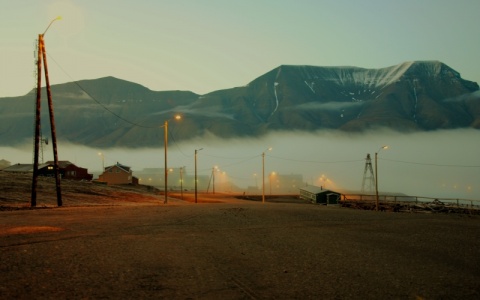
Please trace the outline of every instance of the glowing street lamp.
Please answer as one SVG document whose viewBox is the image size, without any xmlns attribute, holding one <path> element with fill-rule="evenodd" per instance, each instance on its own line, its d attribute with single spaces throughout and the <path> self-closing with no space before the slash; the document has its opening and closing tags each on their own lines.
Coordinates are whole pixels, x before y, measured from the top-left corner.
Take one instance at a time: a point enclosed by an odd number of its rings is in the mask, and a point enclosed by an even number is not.
<svg viewBox="0 0 480 300">
<path fill-rule="evenodd" d="M 197 203 L 197 155 L 198 151 L 203 150 L 203 148 L 199 148 L 201 149 L 195 149 L 194 159 L 195 161 L 194 160 L 195 168 L 195 179 L 194 177 L 195 181 L 194 183 L 195 185 L 195 203 Z"/>
<path fill-rule="evenodd" d="M 219 166 L 214 166 L 212 169 L 212 190 L 214 195 L 215 193 L 215 171 L 219 171 L 218 172 L 221 170 L 217 167 Z"/>
<path fill-rule="evenodd" d="M 327 189 L 329 187 L 326 185 L 333 182 L 324 174 L 323 174 L 318 178 L 318 183 L 319 181 L 320 185 L 323 189 Z"/>
<path fill-rule="evenodd" d="M 101 156 L 102 162 L 102 172 L 106 171 L 105 170 L 104 163 L 104 154 L 102 152 L 98 152 L 98 155 Z"/>
<path fill-rule="evenodd" d="M 59 16 L 58 17 L 52 20 L 47 27 L 42 35 L 43 36 L 44 36 L 52 24 L 53 23 L 58 20 L 61 20 L 62 18 L 63 17 Z"/>
<path fill-rule="evenodd" d="M 271 151 L 272 149 L 272 147 L 269 147 L 269 148 L 263 151 L 262 154 L 262 203 L 265 203 L 265 151 Z"/>
<path fill-rule="evenodd" d="M 378 173 L 377 162 L 378 152 L 379 152 L 383 149 L 388 149 L 388 146 L 384 145 L 386 146 L 379 147 L 381 148 L 376 152 L 375 153 L 375 179 L 376 197 L 376 211 L 380 210 L 379 209 L 379 202 L 378 185 Z"/>
<path fill-rule="evenodd" d="M 181 197 L 182 201 L 184 199 L 183 196 L 183 174 L 185 166 L 183 167 L 181 167 L 180 170 L 180 183 L 181 193 Z"/>
<path fill-rule="evenodd" d="M 167 159 L 168 139 L 168 121 L 170 120 L 166 120 L 163 125 L 164 129 L 164 178 L 165 183 L 164 181 L 165 186 L 164 190 L 165 190 L 164 194 L 165 194 L 164 204 L 167 204 L 167 200 L 168 194 L 167 190 L 168 184 L 168 176 Z M 174 118 L 178 120 L 182 119 L 180 115 L 176 115 Z"/>
<path fill-rule="evenodd" d="M 273 177 L 275 177 L 276 173 L 277 172 L 272 171 L 270 174 L 269 179 L 270 191 L 270 195 L 272 195 L 272 185 Z"/>
</svg>

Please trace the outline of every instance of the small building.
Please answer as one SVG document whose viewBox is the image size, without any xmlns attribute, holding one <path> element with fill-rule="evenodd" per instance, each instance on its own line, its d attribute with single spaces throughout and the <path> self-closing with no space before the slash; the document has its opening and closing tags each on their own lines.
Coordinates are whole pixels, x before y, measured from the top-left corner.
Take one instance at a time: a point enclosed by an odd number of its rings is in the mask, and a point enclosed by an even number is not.
<svg viewBox="0 0 480 300">
<path fill-rule="evenodd" d="M 324 189 L 322 187 L 314 186 L 308 186 L 300 188 L 300 198 L 302 199 L 309 200 L 313 203 L 322 204 L 338 204 L 340 200 L 341 194 L 330 190 Z"/>
<path fill-rule="evenodd" d="M 59 174 L 62 179 L 77 180 L 92 180 L 93 176 L 92 174 L 89 174 L 87 169 L 79 167 L 68 161 L 58 161 Z M 50 161 L 38 165 L 38 176 L 55 177 L 54 165 L 54 161 Z M 10 172 L 29 173 L 33 173 L 34 164 L 22 164 L 18 163 L 4 169 L 4 171 Z"/>
<path fill-rule="evenodd" d="M 88 170 L 85 168 L 79 167 L 72 163 L 68 161 L 58 161 L 59 172 L 62 179 L 75 180 L 85 180 L 89 181 L 93 179 L 93 175 L 88 173 Z M 54 176 L 53 168 L 54 166 L 54 161 L 47 161 L 47 170 L 48 176 Z M 45 167 L 41 169 L 39 167 L 39 171 L 42 172 Z"/>
<path fill-rule="evenodd" d="M 138 178 L 134 177 L 132 171 L 130 167 L 117 162 L 115 165 L 110 166 L 106 167 L 103 173 L 99 175 L 98 182 L 105 183 L 109 185 L 130 184 L 138 184 Z"/>
</svg>

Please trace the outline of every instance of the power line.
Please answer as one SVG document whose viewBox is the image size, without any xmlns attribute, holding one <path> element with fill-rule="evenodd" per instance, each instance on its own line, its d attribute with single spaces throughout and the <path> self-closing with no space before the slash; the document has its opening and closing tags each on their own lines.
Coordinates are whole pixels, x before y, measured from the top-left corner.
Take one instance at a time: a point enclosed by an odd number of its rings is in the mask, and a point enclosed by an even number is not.
<svg viewBox="0 0 480 300">
<path fill-rule="evenodd" d="M 93 100 L 104 109 L 119 119 L 133 126 L 152 129 L 155 128 L 159 128 L 159 126 L 145 126 L 131 121 L 123 117 L 116 113 L 111 110 L 85 90 L 79 83 L 68 74 L 65 70 L 51 55 L 47 53 L 48 55 L 62 71 L 65 75 L 69 77 L 75 85 L 79 88 Z"/>
<path fill-rule="evenodd" d="M 427 163 L 411 162 L 398 160 L 384 159 L 384 158 L 380 160 L 396 162 L 401 163 L 419 165 L 429 166 L 442 167 L 450 167 L 469 168 L 480 168 L 480 166 L 476 166 L 474 165 L 470 166 L 464 165 L 460 165 L 442 164 Z"/>
<path fill-rule="evenodd" d="M 270 155 L 266 155 L 266 156 L 282 160 L 298 162 L 311 163 L 327 164 L 346 163 L 359 162 L 363 162 L 364 160 L 362 159 L 354 160 L 350 160 L 332 161 L 322 161 L 304 160 L 294 159 L 279 157 L 274 156 Z"/>
<path fill-rule="evenodd" d="M 222 163 L 222 168 L 231 166 L 236 165 L 243 163 L 247 161 L 249 161 L 257 157 L 258 156 L 253 156 L 255 157 L 251 157 L 241 161 L 237 162 L 224 165 Z"/>
<path fill-rule="evenodd" d="M 190 157 L 193 155 L 189 155 L 183 152 L 180 148 L 176 140 L 172 131 L 171 132 L 169 127 L 168 130 L 169 135 L 173 141 L 174 144 L 177 150 L 185 157 Z"/>
<path fill-rule="evenodd" d="M 262 156 L 260 155 L 262 154 L 253 156 L 237 157 L 228 157 L 212 155 L 204 154 L 204 156 L 215 157 L 213 158 L 228 159 L 252 159 L 258 157 Z"/>
</svg>

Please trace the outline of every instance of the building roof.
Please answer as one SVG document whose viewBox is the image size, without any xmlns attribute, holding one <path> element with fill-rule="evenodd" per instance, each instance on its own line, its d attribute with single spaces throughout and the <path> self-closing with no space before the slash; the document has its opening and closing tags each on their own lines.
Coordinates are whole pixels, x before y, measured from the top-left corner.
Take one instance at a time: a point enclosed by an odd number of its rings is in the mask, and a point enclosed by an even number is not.
<svg viewBox="0 0 480 300">
<path fill-rule="evenodd" d="M 19 163 L 15 164 L 3 169 L 3 171 L 12 172 L 33 172 L 33 169 L 34 165 L 32 164 L 22 164 Z M 47 163 L 43 164 L 39 164 L 38 166 L 38 169 L 40 169 L 44 167 L 50 165 Z"/>
<path fill-rule="evenodd" d="M 326 189 L 324 189 L 321 187 L 310 185 L 311 186 L 302 187 L 299 189 L 314 194 L 331 193 L 335 193 L 340 194 L 337 192 Z"/>
<path fill-rule="evenodd" d="M 58 161 L 58 167 L 61 169 L 63 169 L 70 165 L 72 165 L 74 164 L 68 161 Z M 54 161 L 47 161 L 46 164 L 49 164 L 54 165 Z"/>
<path fill-rule="evenodd" d="M 130 172 L 130 168 L 131 169 L 129 166 L 123 165 L 117 162 L 116 164 L 111 166 L 105 167 L 105 172 L 110 169 L 114 167 L 117 167 L 125 171 L 126 172 Z"/>
</svg>

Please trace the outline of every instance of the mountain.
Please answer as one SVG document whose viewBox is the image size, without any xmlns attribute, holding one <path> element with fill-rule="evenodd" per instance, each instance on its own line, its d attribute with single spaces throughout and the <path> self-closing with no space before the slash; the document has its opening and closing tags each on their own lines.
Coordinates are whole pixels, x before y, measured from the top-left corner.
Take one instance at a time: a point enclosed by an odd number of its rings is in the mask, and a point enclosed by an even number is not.
<svg viewBox="0 0 480 300">
<path fill-rule="evenodd" d="M 312 131 L 323 129 L 335 129 L 353 132 L 385 127 L 400 131 L 421 131 L 470 127 L 480 129 L 480 94 L 478 84 L 461 78 L 457 71 L 438 61 L 415 61 L 379 69 L 369 69 L 354 67 L 327 67 L 282 65 L 253 80 L 245 86 L 215 91 L 202 96 L 188 91 L 152 91 L 138 84 L 111 77 L 67 83 L 52 86 L 57 139 L 90 146 L 103 147 L 125 146 L 130 147 L 163 145 L 163 124 L 169 119 L 169 131 L 176 140 L 211 134 L 224 138 L 243 136 L 258 136 L 271 131 L 291 130 Z M 24 142 L 33 137 L 35 90 L 24 96 L 0 98 L 0 145 L 10 145 Z M 43 135 L 50 136 L 45 88 L 42 92 L 42 113 Z M 173 116 L 178 113 L 184 116 L 180 122 L 173 121 Z"/>
</svg>

